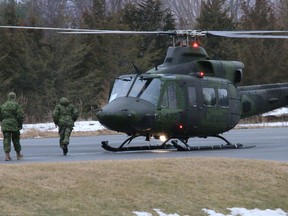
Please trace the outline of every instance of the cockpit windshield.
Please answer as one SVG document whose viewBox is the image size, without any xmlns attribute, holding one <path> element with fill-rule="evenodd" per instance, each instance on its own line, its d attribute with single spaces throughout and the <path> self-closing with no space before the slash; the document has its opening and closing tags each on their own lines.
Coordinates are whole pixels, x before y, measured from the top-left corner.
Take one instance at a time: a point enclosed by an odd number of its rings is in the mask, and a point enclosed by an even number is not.
<svg viewBox="0 0 288 216">
<path fill-rule="evenodd" d="M 114 82 L 113 88 L 110 95 L 109 102 L 113 101 L 115 99 L 120 97 L 124 97 L 128 95 L 127 94 L 129 90 L 130 89 L 134 79 L 134 76 L 132 75 L 130 76 L 124 77 L 122 76 L 116 79 Z"/>
<path fill-rule="evenodd" d="M 115 80 L 109 101 L 110 102 L 117 98 L 122 97 L 138 97 L 151 103 L 155 105 L 157 105 L 160 93 L 161 82 L 159 78 L 144 78 L 141 76 L 132 75 L 130 76 L 124 77 L 122 76 Z"/>
</svg>

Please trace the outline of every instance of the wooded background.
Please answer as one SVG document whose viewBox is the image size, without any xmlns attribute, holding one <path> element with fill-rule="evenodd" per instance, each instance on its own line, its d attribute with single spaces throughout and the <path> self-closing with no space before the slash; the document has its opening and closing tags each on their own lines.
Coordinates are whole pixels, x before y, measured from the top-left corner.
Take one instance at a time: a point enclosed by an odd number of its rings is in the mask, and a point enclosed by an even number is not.
<svg viewBox="0 0 288 216">
<path fill-rule="evenodd" d="M 80 119 L 95 119 L 95 110 L 102 107 L 107 101 L 111 81 L 121 74 L 134 73 L 133 63 L 143 71 L 163 62 L 167 48 L 172 41 L 167 37 L 120 35 L 74 35 L 60 34 L 55 31 L 34 30 L 0 29 L 0 104 L 6 100 L 8 92 L 15 91 L 26 115 L 26 123 L 46 122 L 51 120 L 51 113 L 59 99 L 64 96 L 77 106 L 81 114 Z M 99 29 L 120 30 L 143 30 L 147 31 L 160 30 L 189 29 L 212 30 L 288 30 L 288 0 L 176 0 L 145 0 L 141 1 L 117 0 L 18 0 L 0 0 L 0 25 L 13 25 Z M 242 61 L 245 65 L 243 85 L 279 82 L 288 82 L 288 51 L 288 39 L 236 39 L 210 38 L 201 42 L 212 59 L 235 60 Z"/>
</svg>

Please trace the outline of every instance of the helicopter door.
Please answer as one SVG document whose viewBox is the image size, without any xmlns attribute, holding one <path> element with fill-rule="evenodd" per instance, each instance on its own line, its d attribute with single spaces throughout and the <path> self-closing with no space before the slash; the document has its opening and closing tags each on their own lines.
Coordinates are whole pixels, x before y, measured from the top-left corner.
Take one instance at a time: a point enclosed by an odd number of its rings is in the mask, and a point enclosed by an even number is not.
<svg viewBox="0 0 288 216">
<path fill-rule="evenodd" d="M 201 122 L 202 133 L 205 135 L 205 134 L 209 135 L 214 134 L 218 134 L 227 130 L 228 125 L 229 121 L 229 100 L 227 87 L 226 87 L 222 85 L 217 88 L 212 87 L 208 86 L 202 86 L 202 108 L 204 116 L 202 121 Z M 209 130 L 209 134 L 208 133 Z"/>
<path fill-rule="evenodd" d="M 181 82 L 177 81 L 167 81 L 163 83 L 163 86 L 161 94 L 160 106 L 158 110 L 159 122 L 159 128 L 164 131 L 171 131 L 175 133 L 181 124 L 180 120 L 181 120 L 183 109 L 184 111 L 185 105 L 185 95 L 184 86 L 179 83 Z"/>
<path fill-rule="evenodd" d="M 186 124 L 186 129 L 188 134 L 193 135 L 193 134 L 197 134 L 199 129 L 199 124 L 201 120 L 203 117 L 203 111 L 199 103 L 200 86 L 198 83 L 194 82 L 188 82 L 186 86 L 187 99 L 186 100 L 186 108 L 184 114 L 184 118 L 181 118 L 185 126 Z"/>
</svg>

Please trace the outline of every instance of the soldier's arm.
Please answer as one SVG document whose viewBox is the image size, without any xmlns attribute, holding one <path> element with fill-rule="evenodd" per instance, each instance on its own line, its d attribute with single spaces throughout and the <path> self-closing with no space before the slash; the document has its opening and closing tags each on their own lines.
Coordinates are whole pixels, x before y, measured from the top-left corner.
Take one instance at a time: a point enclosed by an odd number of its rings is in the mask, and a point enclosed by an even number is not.
<svg viewBox="0 0 288 216">
<path fill-rule="evenodd" d="M 0 121 L 4 120 L 3 119 L 2 114 L 2 110 L 0 105 Z"/>
<path fill-rule="evenodd" d="M 59 111 L 59 107 L 57 106 L 56 106 L 52 114 L 53 120 L 56 125 L 58 125 L 60 116 L 58 115 L 60 115 Z"/>
<path fill-rule="evenodd" d="M 79 112 L 77 108 L 73 106 L 73 119 L 74 123 L 78 118 L 79 116 Z"/>
<path fill-rule="evenodd" d="M 18 123 L 18 129 L 22 129 L 23 121 L 24 123 L 24 117 L 25 119 L 24 113 L 20 105 L 18 105 L 16 111 L 16 119 Z"/>
</svg>

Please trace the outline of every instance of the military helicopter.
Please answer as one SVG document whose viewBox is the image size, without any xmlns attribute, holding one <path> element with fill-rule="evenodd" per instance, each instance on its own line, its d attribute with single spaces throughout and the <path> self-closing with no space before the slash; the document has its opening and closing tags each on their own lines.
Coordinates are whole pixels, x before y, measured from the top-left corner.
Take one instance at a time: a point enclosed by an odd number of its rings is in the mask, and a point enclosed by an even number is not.
<svg viewBox="0 0 288 216">
<path fill-rule="evenodd" d="M 117 147 L 110 146 L 107 141 L 102 141 L 102 147 L 111 152 L 163 149 L 172 148 L 184 151 L 215 149 L 248 148 L 254 146 L 245 146 L 241 144 L 232 144 L 220 134 L 231 130 L 239 123 L 240 119 L 260 114 L 288 105 L 288 83 L 284 83 L 244 86 L 238 86 L 243 76 L 244 63 L 237 61 L 211 60 L 203 47 L 199 46 L 197 41 L 202 38 L 206 38 L 210 36 L 236 38 L 263 38 L 288 39 L 288 36 L 284 35 L 287 31 L 208 31 L 186 30 L 160 31 L 127 31 L 55 28 L 37 27 L 0 26 L 0 28 L 13 28 L 55 30 L 65 34 L 144 34 L 167 35 L 173 38 L 173 46 L 169 47 L 163 64 L 156 66 L 143 74 L 135 66 L 135 73 L 123 75 L 116 78 L 111 87 L 108 103 L 96 114 L 100 123 L 109 129 L 127 134 L 128 138 Z M 225 144 L 209 146 L 192 146 L 188 144 L 188 140 L 194 137 L 206 138 L 211 137 L 216 137 L 224 140 Z M 152 137 L 161 140 L 161 145 L 150 145 L 128 146 L 135 137 L 144 137 L 146 141 L 150 141 Z M 171 140 L 172 145 L 167 144 Z"/>
<path fill-rule="evenodd" d="M 119 147 L 111 147 L 106 140 L 102 142 L 102 147 L 109 151 L 127 151 L 159 149 L 165 149 L 170 147 L 167 141 L 172 140 L 173 147 L 179 150 L 191 150 L 230 148 L 244 148 L 249 147 L 239 144 L 232 144 L 222 136 L 219 135 L 235 127 L 242 118 L 260 114 L 284 106 L 288 104 L 288 83 L 238 87 L 243 75 L 244 63 L 237 61 L 226 61 L 210 60 L 205 50 L 197 44 L 197 39 L 209 36 L 209 35 L 242 38 L 287 38 L 287 36 L 267 35 L 258 35 L 272 33 L 268 31 L 218 32 L 194 31 L 182 31 L 168 32 L 174 39 L 173 46 L 168 48 L 167 54 L 164 63 L 141 74 L 137 73 L 119 76 L 114 82 L 111 91 L 108 104 L 103 107 L 97 114 L 99 121 L 109 129 L 125 133 L 129 136 Z M 188 146 L 188 139 L 193 137 L 217 137 L 225 141 L 227 145 L 201 146 Z M 146 141 L 150 141 L 151 137 L 164 140 L 161 145 L 126 146 L 138 136 L 144 136 Z M 178 37 L 185 38 L 177 47 L 175 42 Z M 177 140 L 181 141 L 182 145 L 178 144 Z"/>
</svg>

